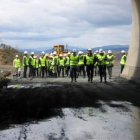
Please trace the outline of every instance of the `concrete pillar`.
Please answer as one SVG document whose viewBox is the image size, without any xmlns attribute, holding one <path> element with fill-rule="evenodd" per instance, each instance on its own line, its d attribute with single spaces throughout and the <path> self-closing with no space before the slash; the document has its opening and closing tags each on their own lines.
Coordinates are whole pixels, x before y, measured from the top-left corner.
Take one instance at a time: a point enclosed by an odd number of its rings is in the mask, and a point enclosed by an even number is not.
<svg viewBox="0 0 140 140">
<path fill-rule="evenodd" d="M 131 0 L 132 2 L 132 12 L 133 10 L 132 15 L 133 13 L 132 18 L 132 28 L 131 41 L 129 49 L 127 58 L 126 65 L 124 69 L 122 75 L 121 73 L 121 77 L 123 77 L 127 79 L 131 79 L 140 81 L 140 0 Z"/>
</svg>

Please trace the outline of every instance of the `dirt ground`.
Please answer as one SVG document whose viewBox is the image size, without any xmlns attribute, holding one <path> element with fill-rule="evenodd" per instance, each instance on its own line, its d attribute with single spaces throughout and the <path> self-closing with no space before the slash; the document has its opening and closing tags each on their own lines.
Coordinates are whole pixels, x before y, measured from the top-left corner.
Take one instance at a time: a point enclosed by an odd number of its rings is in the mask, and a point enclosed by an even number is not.
<svg viewBox="0 0 140 140">
<path fill-rule="evenodd" d="M 7 134 L 8 130 L 12 133 L 17 133 L 13 137 L 18 136 L 14 139 L 21 139 L 25 136 L 27 140 L 33 139 L 33 137 L 38 140 L 43 140 L 47 139 L 52 140 L 71 140 L 75 139 L 80 140 L 82 139 L 80 135 L 84 134 L 84 131 L 86 131 L 84 138 L 84 140 L 100 139 L 104 140 L 105 139 L 129 140 L 135 138 L 139 140 L 139 134 L 138 136 L 140 120 L 139 116 L 140 98 L 140 85 L 132 81 L 128 81 L 124 79 L 119 78 L 120 66 L 115 66 L 113 70 L 113 75 L 111 81 L 109 78 L 107 83 L 99 83 L 99 76 L 94 77 L 93 83 L 88 83 L 86 78 L 82 78 L 82 76 L 77 79 L 77 83 L 71 83 L 70 78 L 66 77 L 62 78 L 35 78 L 32 80 L 20 78 L 16 81 L 12 80 L 9 84 L 7 88 L 1 89 L 0 94 L 0 130 L 1 128 L 0 139 L 4 140 L 9 139 Z M 29 127 L 27 127 L 33 123 L 38 123 L 39 128 L 35 129 L 32 126 L 32 134 L 40 130 L 40 128 L 43 124 L 39 126 L 40 121 L 45 119 L 46 121 L 45 125 L 49 126 L 48 121 L 55 122 L 54 118 L 58 119 L 56 124 L 47 127 L 48 133 L 42 130 L 42 135 L 46 135 L 45 137 L 38 139 L 39 135 L 35 134 L 27 137 L 27 133 L 19 136 L 22 132 L 28 131 Z M 74 113 L 73 114 L 77 113 L 79 119 L 84 120 L 83 125 L 85 125 L 85 129 L 80 129 L 80 125 L 75 119 L 68 119 L 71 115 L 70 110 Z M 113 133 L 113 129 L 118 125 L 114 122 L 116 121 L 120 122 L 120 126 L 117 126 L 118 130 L 123 130 L 123 136 L 117 137 L 116 135 L 111 136 Z M 64 125 L 61 130 L 60 134 L 56 134 L 58 130 L 51 129 L 55 126 L 58 127 L 57 123 L 64 124 L 70 129 L 67 129 Z M 112 120 L 113 127 L 109 126 L 102 126 L 100 119 L 108 121 Z M 105 131 L 109 129 L 111 135 L 101 132 L 95 130 L 97 126 L 102 128 L 105 127 Z M 80 114 L 88 109 L 93 113 L 92 118 L 88 118 L 84 113 Z M 133 110 L 138 114 L 135 121 L 134 120 L 132 124 L 130 118 L 125 116 L 133 116 Z M 19 130 L 19 126 L 14 126 L 14 130 L 8 129 L 11 124 L 22 124 L 22 129 L 20 126 L 20 133 Z M 105 116 L 100 118 L 97 114 L 99 113 L 97 110 L 101 111 Z M 77 128 L 75 134 L 69 126 L 74 123 L 73 128 Z M 114 116 L 113 112 L 118 113 L 118 117 L 113 120 L 112 119 Z M 89 125 L 91 123 L 95 124 L 96 121 L 101 123 L 98 126 L 98 122 L 94 127 Z M 112 116 L 105 117 L 108 114 L 104 114 L 111 109 L 111 113 L 110 111 L 107 112 Z M 131 131 L 131 136 L 129 131 L 126 130 L 128 126 Z M 122 113 L 129 113 L 131 114 L 123 116 Z M 89 132 L 88 127 L 94 131 Z M 133 127 L 133 125 L 137 126 L 135 130 Z M 107 135 L 106 137 L 103 137 L 103 133 Z M 107 110 L 103 107 L 107 105 Z M 122 125 L 127 121 L 128 121 L 126 125 Z M 132 110 L 132 108 L 138 108 L 137 110 L 135 109 Z M 72 133 L 73 137 L 68 134 Z M 111 103 L 115 101 L 115 105 Z M 122 132 L 118 131 L 118 135 Z M 10 79 L 14 78 L 11 75 Z M 79 134 L 79 137 L 77 137 L 77 133 Z M 98 136 L 102 133 L 101 137 Z M 18 127 L 18 133 L 16 128 Z M 71 124 L 68 123 L 70 120 Z M 67 131 L 67 137 L 66 134 L 66 129 Z M 6 135 L 8 137 L 3 137 Z M 68 117 L 66 120 L 66 116 Z M 95 120 L 98 118 L 99 120 Z M 63 122 L 65 119 L 65 123 Z M 88 120 L 86 124 L 86 120 Z M 111 121 L 109 124 L 111 125 Z M 85 117 L 82 116 L 85 115 Z"/>
</svg>

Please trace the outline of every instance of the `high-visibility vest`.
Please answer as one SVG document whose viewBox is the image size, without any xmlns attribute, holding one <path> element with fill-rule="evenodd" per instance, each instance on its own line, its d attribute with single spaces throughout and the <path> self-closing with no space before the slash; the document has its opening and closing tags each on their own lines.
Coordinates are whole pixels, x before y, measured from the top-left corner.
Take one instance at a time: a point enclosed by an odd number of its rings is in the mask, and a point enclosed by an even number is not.
<svg viewBox="0 0 140 140">
<path fill-rule="evenodd" d="M 14 59 L 14 63 L 13 61 L 14 65 L 14 68 L 20 68 L 21 64 L 20 66 L 20 60 L 21 59 L 18 58 Z"/>
<path fill-rule="evenodd" d="M 124 54 L 121 59 L 120 63 L 121 65 L 125 65 L 126 64 L 126 60 L 125 62 L 124 57 L 126 57 L 126 54 Z"/>
<path fill-rule="evenodd" d="M 100 54 L 97 56 L 99 61 L 98 61 L 98 65 L 106 65 L 106 60 L 104 60 L 106 56 L 106 54 L 104 53 L 103 56 L 101 55 Z M 103 60 L 102 59 L 103 59 Z M 101 60 L 102 60 L 102 61 Z"/>
<path fill-rule="evenodd" d="M 49 59 L 46 59 L 46 65 L 48 68 L 49 64 Z"/>
<path fill-rule="evenodd" d="M 28 61 L 28 57 L 27 56 L 23 56 L 23 60 L 22 61 L 24 67 L 26 65 L 27 67 L 29 65 Z M 24 63 L 24 58 L 25 60 L 25 65 Z"/>
<path fill-rule="evenodd" d="M 86 55 L 86 65 L 93 65 L 94 63 L 94 59 L 95 55 L 94 54 L 90 55 L 92 56 Z"/>
<path fill-rule="evenodd" d="M 31 57 L 31 65 L 35 67 L 36 63 L 35 65 L 35 58 Z"/>
<path fill-rule="evenodd" d="M 78 64 L 78 55 L 74 56 L 75 55 L 70 55 L 70 66 L 77 66 Z"/>
<path fill-rule="evenodd" d="M 41 66 L 45 67 L 43 66 L 45 66 L 46 58 L 47 57 L 42 57 L 44 58 L 40 57 Z"/>
<path fill-rule="evenodd" d="M 114 63 L 113 59 L 114 57 L 113 53 L 112 55 L 107 55 L 107 59 L 106 63 L 109 67 L 109 65 L 113 65 Z M 109 59 L 112 59 L 110 62 Z"/>
<path fill-rule="evenodd" d="M 55 65 L 59 65 L 58 64 L 58 56 L 54 56 L 52 62 L 53 67 Z M 55 60 L 56 60 L 56 64 L 55 64 Z"/>
<path fill-rule="evenodd" d="M 66 58 L 66 64 L 64 65 L 69 65 L 70 63 L 68 55 Z"/>
<path fill-rule="evenodd" d="M 84 65 L 84 55 L 80 55 L 82 56 L 79 56 L 79 60 L 78 65 Z"/>
<path fill-rule="evenodd" d="M 64 66 L 64 59 L 62 58 L 63 59 L 59 59 L 59 66 Z"/>
<path fill-rule="evenodd" d="M 42 66 L 39 64 L 39 60 L 37 58 L 35 61 L 36 68 L 40 68 Z"/>
</svg>

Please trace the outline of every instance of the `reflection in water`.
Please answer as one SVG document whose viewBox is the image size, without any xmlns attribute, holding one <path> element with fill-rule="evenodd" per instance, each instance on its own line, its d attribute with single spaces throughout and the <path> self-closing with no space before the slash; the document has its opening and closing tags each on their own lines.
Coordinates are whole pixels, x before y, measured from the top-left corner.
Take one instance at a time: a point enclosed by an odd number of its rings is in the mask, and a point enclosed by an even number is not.
<svg viewBox="0 0 140 140">
<path fill-rule="evenodd" d="M 108 139 L 114 140 L 112 139 L 121 140 L 133 140 L 135 136 L 134 137 L 133 128 L 133 120 L 135 115 L 133 114 L 132 107 L 130 104 L 118 102 L 112 102 L 109 104 L 105 104 L 105 103 L 99 108 L 90 107 L 78 108 L 63 108 L 62 111 L 61 116 L 58 116 L 47 119 L 40 121 L 37 123 L 28 123 L 20 125 L 16 125 L 14 128 L 10 128 L 6 130 L 0 131 L 0 140 L 33 140 L 90 140 L 99 139 L 103 140 Z M 137 120 L 138 126 L 140 123 L 140 121 L 138 117 Z M 133 111 L 136 108 L 134 107 L 133 107 Z"/>
</svg>

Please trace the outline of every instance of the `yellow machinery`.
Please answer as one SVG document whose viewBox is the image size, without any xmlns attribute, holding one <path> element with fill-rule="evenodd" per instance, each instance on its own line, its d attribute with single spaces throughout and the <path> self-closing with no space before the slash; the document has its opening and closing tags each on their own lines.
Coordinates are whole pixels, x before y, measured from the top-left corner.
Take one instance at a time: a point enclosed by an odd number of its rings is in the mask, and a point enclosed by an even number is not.
<svg viewBox="0 0 140 140">
<path fill-rule="evenodd" d="M 66 49 L 64 45 L 54 45 L 53 48 L 53 52 L 56 51 L 58 55 L 62 54 L 63 55 L 68 53 L 68 46 L 66 44 Z"/>
</svg>

